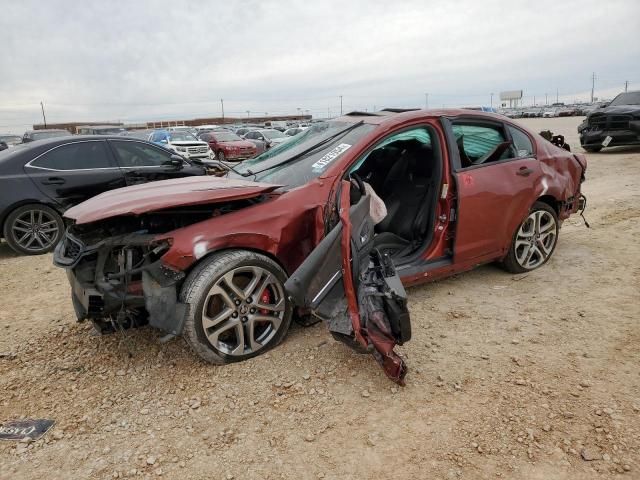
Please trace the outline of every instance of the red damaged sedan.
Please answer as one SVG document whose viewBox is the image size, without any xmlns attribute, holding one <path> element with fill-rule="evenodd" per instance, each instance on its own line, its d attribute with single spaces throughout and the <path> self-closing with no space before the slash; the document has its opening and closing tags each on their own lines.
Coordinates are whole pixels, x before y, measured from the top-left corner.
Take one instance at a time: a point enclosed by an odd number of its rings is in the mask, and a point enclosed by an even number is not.
<svg viewBox="0 0 640 480">
<path fill-rule="evenodd" d="M 55 253 L 55 263 L 67 270 L 78 320 L 90 319 L 100 331 L 149 324 L 173 336 L 182 335 L 198 356 L 220 365 L 253 357 L 278 344 L 285 336 L 293 317 L 322 319 L 334 337 L 359 350 L 371 353 L 391 379 L 402 384 L 407 367 L 393 347 L 410 339 L 411 329 L 404 286 L 431 281 L 497 260 L 510 272 L 526 272 L 544 265 L 555 251 L 562 221 L 585 206 L 580 186 L 585 177 L 586 158 L 561 148 L 502 116 L 464 110 L 388 110 L 375 113 L 353 113 L 328 122 L 314 124 L 305 132 L 251 160 L 245 161 L 222 178 L 201 177 L 163 181 L 109 191 L 68 210 L 65 215 L 71 224 Z"/>
<path fill-rule="evenodd" d="M 221 161 L 241 161 L 252 157 L 257 154 L 257 148 L 253 143 L 243 139 L 234 133 L 229 131 L 214 131 L 202 134 L 199 138 L 208 143 L 211 149 L 215 154 L 217 159 Z"/>
</svg>

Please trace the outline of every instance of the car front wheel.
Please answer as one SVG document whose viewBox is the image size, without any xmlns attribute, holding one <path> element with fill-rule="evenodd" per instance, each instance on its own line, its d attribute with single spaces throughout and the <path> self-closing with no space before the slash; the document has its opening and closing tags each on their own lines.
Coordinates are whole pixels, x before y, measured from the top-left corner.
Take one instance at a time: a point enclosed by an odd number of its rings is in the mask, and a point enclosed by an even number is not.
<svg viewBox="0 0 640 480">
<path fill-rule="evenodd" d="M 283 269 L 269 257 L 251 251 L 233 250 L 214 254 L 207 258 L 189 274 L 182 288 L 180 296 L 182 301 L 188 305 L 183 334 L 187 342 L 196 354 L 206 361 L 215 364 L 223 364 L 245 360 L 265 352 L 282 341 L 290 326 L 292 315 L 292 307 L 285 294 L 284 286 L 287 276 Z"/>
<path fill-rule="evenodd" d="M 218 152 L 218 159 L 223 162 L 226 161 L 226 156 L 224 152 L 222 150 Z"/>
<path fill-rule="evenodd" d="M 504 268 L 511 273 L 521 273 L 533 270 L 545 264 L 552 255 L 556 247 L 559 231 L 559 226 L 556 212 L 548 204 L 541 202 L 536 202 L 514 235 L 509 251 L 502 263 Z"/>
<path fill-rule="evenodd" d="M 59 241 L 64 231 L 64 223 L 60 215 L 53 209 L 45 205 L 37 204 L 28 204 L 17 208 L 10 213 L 5 221 L 3 231 L 4 237 L 11 248 L 16 252 L 29 255 L 39 255 L 52 251 Z"/>
</svg>

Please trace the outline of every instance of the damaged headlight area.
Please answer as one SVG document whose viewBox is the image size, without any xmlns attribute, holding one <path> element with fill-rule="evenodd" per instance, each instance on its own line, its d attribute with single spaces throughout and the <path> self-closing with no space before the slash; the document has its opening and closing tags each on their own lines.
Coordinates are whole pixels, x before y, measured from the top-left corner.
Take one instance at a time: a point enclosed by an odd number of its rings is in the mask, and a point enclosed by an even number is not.
<svg viewBox="0 0 640 480">
<path fill-rule="evenodd" d="M 145 233 L 132 233 L 107 237 L 94 244 L 88 244 L 69 230 L 54 253 L 54 264 L 65 268 L 71 285 L 74 310 L 79 321 L 90 319 L 100 333 L 107 333 L 114 330 L 140 326 L 148 323 L 173 335 L 178 334 L 182 327 L 183 307 L 179 305 L 177 298 L 177 284 L 184 278 L 184 273 L 174 270 L 163 264 L 161 258 L 171 246 L 171 239 L 156 240 L 156 235 Z"/>
<path fill-rule="evenodd" d="M 116 329 L 140 326 L 148 323 L 173 335 L 179 334 L 182 327 L 184 308 L 178 301 L 178 286 L 184 277 L 184 273 L 171 268 L 162 262 L 162 256 L 171 248 L 172 240 L 163 236 L 166 232 L 209 218 L 212 214 L 211 209 L 184 209 L 179 216 L 173 211 L 169 216 L 165 212 L 135 217 L 121 217 L 85 225 L 71 225 L 54 252 L 54 263 L 58 266 L 65 268 L 72 288 L 72 299 L 78 321 L 91 320 L 99 332 L 106 333 Z"/>
<path fill-rule="evenodd" d="M 172 247 L 172 232 L 188 226 L 230 213 L 254 204 L 261 200 L 253 198 L 208 205 L 183 206 L 160 210 L 139 215 L 122 215 L 87 223 L 73 224 L 69 227 L 54 253 L 54 264 L 65 269 L 72 289 L 72 299 L 78 321 L 91 320 L 101 333 L 148 324 L 162 330 L 171 335 L 179 335 L 182 331 L 186 306 L 178 301 L 179 291 L 185 276 L 183 271 L 176 270 L 161 260 Z"/>
</svg>

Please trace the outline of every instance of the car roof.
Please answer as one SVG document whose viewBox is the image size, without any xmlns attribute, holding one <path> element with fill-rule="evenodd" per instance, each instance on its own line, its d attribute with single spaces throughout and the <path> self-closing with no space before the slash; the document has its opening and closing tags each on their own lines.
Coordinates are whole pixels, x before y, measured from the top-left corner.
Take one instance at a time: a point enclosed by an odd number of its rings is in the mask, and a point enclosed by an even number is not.
<svg viewBox="0 0 640 480">
<path fill-rule="evenodd" d="M 460 108 L 454 109 L 387 109 L 377 112 L 350 112 L 333 120 L 354 123 L 361 121 L 368 124 L 391 126 L 413 120 L 460 116 L 475 117 L 504 122 L 507 118 L 502 115 L 494 113 L 471 110 Z"/>
</svg>

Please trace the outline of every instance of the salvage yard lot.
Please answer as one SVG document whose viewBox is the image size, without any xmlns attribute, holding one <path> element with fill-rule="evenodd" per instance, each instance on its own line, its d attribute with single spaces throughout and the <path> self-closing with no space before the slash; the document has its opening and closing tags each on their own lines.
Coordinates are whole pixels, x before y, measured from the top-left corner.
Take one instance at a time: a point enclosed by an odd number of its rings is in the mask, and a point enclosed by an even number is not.
<svg viewBox="0 0 640 480">
<path fill-rule="evenodd" d="M 217 368 L 200 362 L 181 339 L 159 345 L 160 333 L 149 329 L 126 332 L 126 336 L 91 337 L 89 325 L 75 323 L 64 272 L 52 266 L 51 256 L 21 257 L 0 244 L 0 268 L 2 295 L 0 354 L 0 422 L 21 417 L 55 419 L 56 425 L 43 439 L 33 443 L 0 442 L 0 478 L 124 478 L 128 477 L 269 479 L 458 478 L 584 479 L 640 476 L 640 263 L 640 148 L 620 148 L 588 156 L 586 217 L 592 228 L 588 230 L 576 215 L 562 227 L 556 254 L 545 267 L 517 277 L 490 265 L 453 278 L 408 290 L 414 338 L 400 349 L 410 368 L 404 389 L 390 382 L 369 356 L 359 356 L 332 338 L 321 324 L 308 328 L 294 327 L 283 344 L 267 354 L 242 363 Z M 580 117 L 520 120 L 536 131 L 547 129 L 566 135 L 574 150 L 580 151 L 576 130 Z"/>
</svg>

